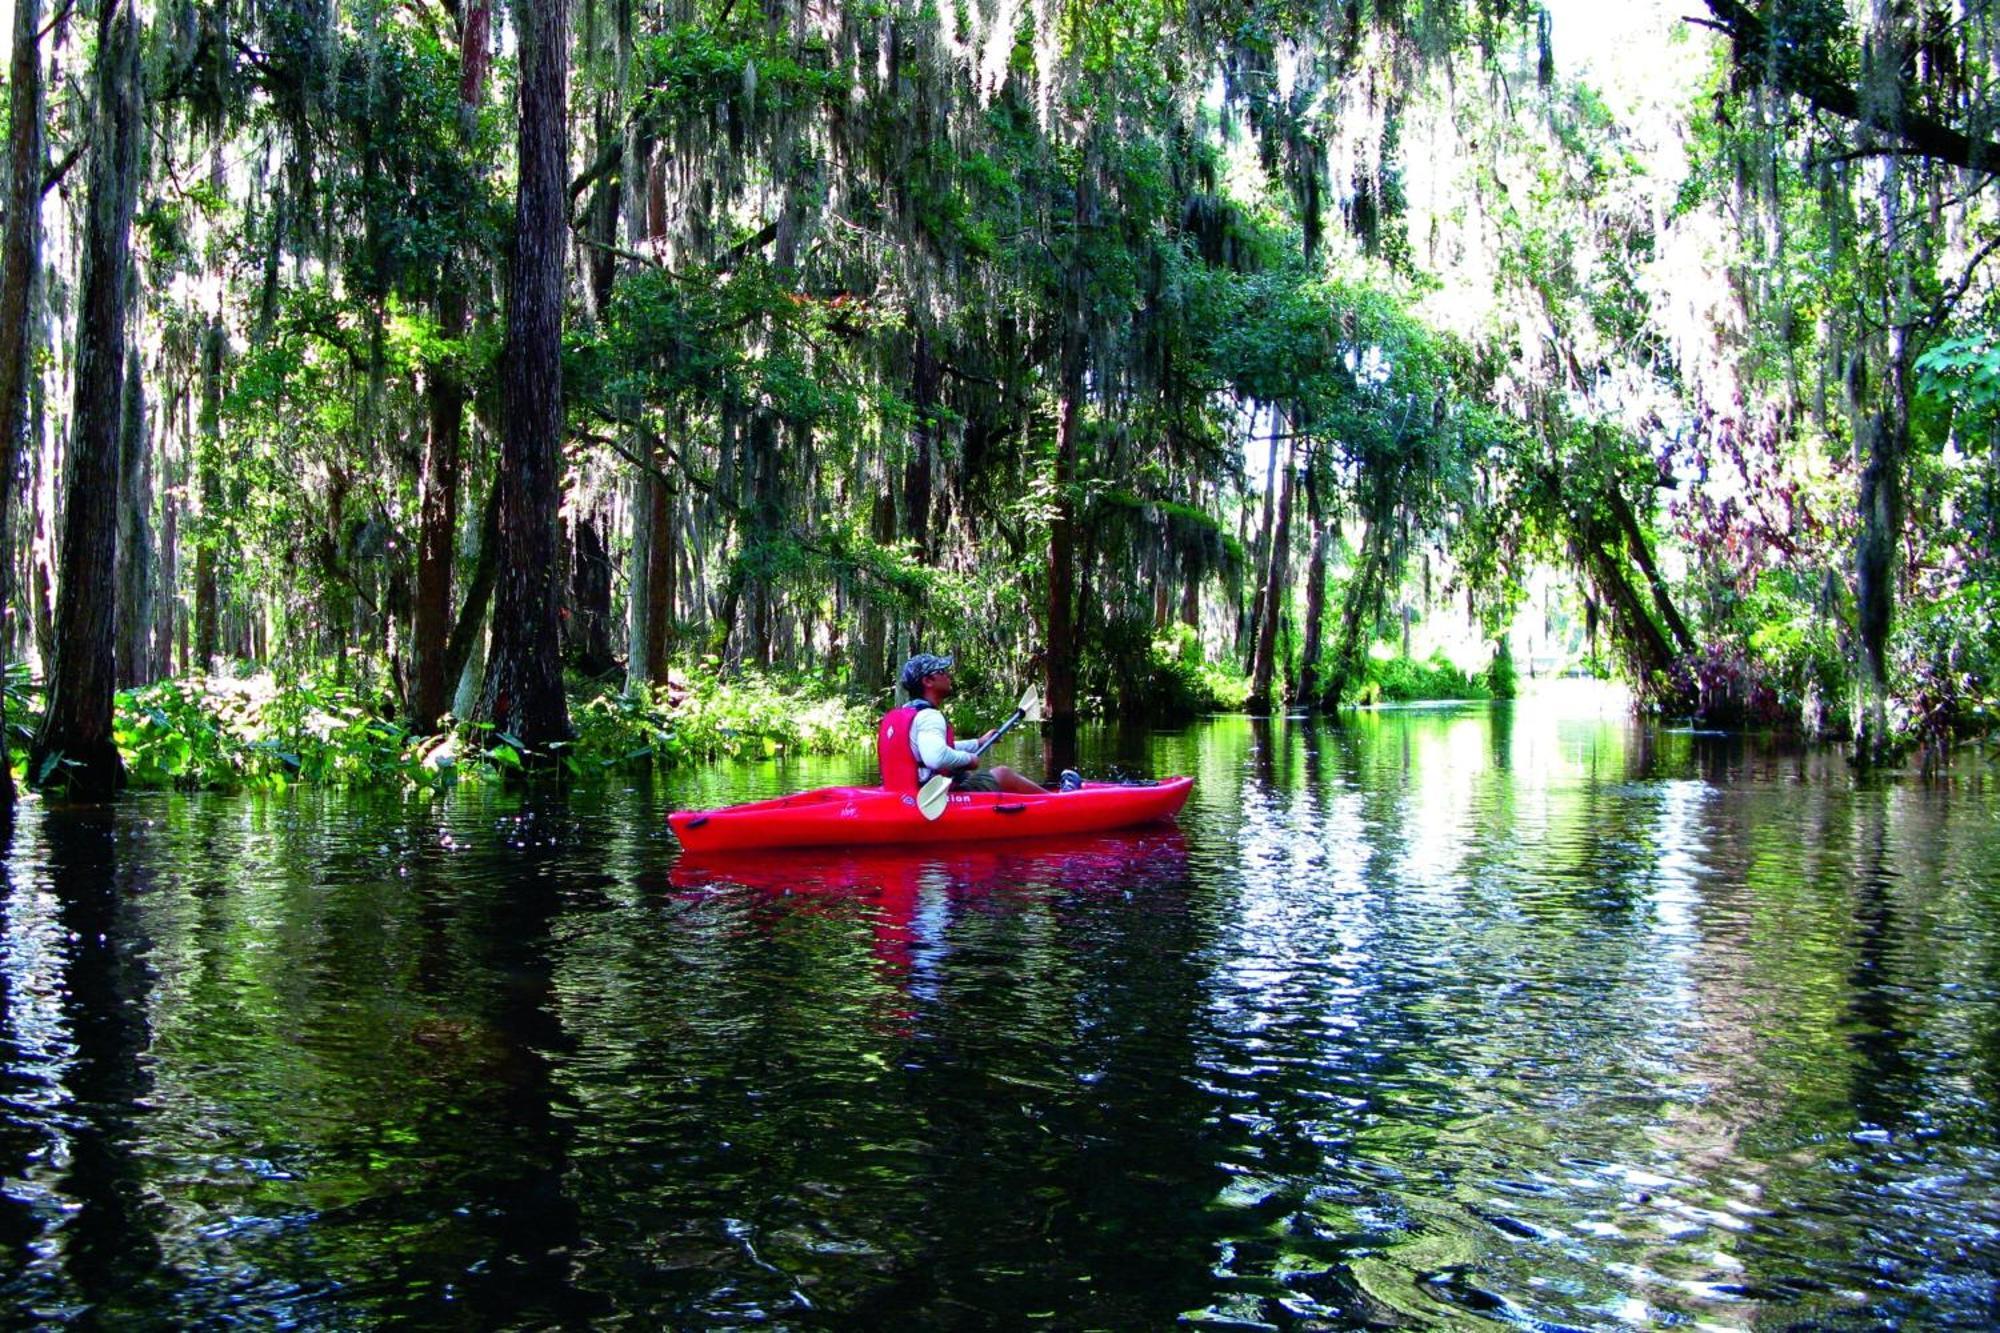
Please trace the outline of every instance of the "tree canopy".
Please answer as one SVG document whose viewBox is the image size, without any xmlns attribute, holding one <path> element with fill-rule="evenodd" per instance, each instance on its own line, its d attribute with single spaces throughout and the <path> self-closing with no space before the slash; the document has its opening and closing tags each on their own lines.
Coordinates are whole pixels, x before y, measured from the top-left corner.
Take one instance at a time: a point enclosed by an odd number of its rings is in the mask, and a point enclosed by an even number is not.
<svg viewBox="0 0 2000 1333">
<path fill-rule="evenodd" d="M 1566 59 L 1568 8 L 1492 0 L 1340 4 L 753 4 L 713 0 L 561 7 L 305 0 L 239 5 L 16 5 L 0 358 L 8 451 L 9 652 L 48 686 L 31 779 L 77 783 L 106 754 L 110 683 L 255 673 L 351 687 L 418 738 L 462 717 L 533 750 L 570 734 L 562 682 L 669 708 L 675 672 L 786 673 L 882 702 L 907 652 L 948 645 L 991 682 L 1042 675 L 1055 716 L 1354 702 L 1412 624 L 1456 618 L 1513 672 L 1511 630 L 1533 613 L 1564 651 L 1529 668 L 1616 670 L 1652 708 L 1850 736 L 1868 753 L 1990 724 L 2000 663 L 2000 352 L 1995 333 L 1996 18 L 1983 5 L 1724 0 L 1623 16 L 1647 66 Z"/>
</svg>

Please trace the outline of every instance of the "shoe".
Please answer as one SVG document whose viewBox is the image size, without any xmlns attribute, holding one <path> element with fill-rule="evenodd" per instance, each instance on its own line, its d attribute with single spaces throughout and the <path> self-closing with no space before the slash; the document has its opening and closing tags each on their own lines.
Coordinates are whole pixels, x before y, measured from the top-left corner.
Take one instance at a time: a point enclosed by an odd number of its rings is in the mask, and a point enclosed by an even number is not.
<svg viewBox="0 0 2000 1333">
<path fill-rule="evenodd" d="M 1079 790 L 1083 785 L 1083 780 L 1079 772 L 1073 769 L 1064 769 L 1060 775 L 1059 780 L 1059 791 L 1067 793 Z"/>
</svg>

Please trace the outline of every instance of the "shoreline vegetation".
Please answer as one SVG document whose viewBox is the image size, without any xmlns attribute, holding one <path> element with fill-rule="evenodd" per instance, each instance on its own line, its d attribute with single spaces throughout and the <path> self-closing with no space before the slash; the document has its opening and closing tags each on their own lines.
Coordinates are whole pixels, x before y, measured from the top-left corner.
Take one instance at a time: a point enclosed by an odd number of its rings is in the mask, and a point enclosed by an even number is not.
<svg viewBox="0 0 2000 1333">
<path fill-rule="evenodd" d="M 268 673 L 161 680 L 117 695 L 114 735 L 134 790 L 284 790 L 293 786 L 438 792 L 465 782 L 504 781 L 530 768 L 552 769 L 571 779 L 708 762 L 862 750 L 870 743 L 884 701 L 867 700 L 827 676 L 722 672 L 715 658 L 676 663 L 666 685 L 642 695 L 570 674 L 567 687 L 576 736 L 539 754 L 517 737 L 446 715 L 436 733 L 414 733 L 398 719 L 393 697 L 382 686 L 320 677 L 281 683 Z M 1426 658 L 1373 656 L 1349 711 L 1410 703 L 1503 701 L 1515 698 L 1519 683 L 1511 656 L 1501 653 L 1486 671 L 1468 673 L 1439 651 Z M 1226 668 L 1185 659 L 1170 640 L 1155 645 L 1153 671 L 1140 701 L 1163 723 L 1176 724 L 1214 713 L 1246 713 L 1249 679 Z M 48 771 L 31 771 L 29 747 L 41 691 L 16 664 L 6 678 L 10 763 L 18 780 L 61 792 L 62 756 L 43 759 Z M 1008 682 L 974 673 L 972 690 L 954 708 L 969 717 L 1003 711 Z M 1586 660 L 1567 675 L 1607 679 Z M 1114 715 L 1098 698 L 1097 715 Z M 1802 733 L 1796 722 L 1776 730 Z"/>
</svg>

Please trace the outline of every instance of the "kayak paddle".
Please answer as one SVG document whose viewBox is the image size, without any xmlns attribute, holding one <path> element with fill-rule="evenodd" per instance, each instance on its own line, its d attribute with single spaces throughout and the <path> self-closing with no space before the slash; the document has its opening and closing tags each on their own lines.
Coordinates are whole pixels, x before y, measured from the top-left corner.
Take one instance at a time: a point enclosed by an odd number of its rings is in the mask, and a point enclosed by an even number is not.
<svg viewBox="0 0 2000 1333">
<path fill-rule="evenodd" d="M 948 806 L 953 772 L 940 772 L 925 783 L 917 797 L 917 807 L 926 820 L 935 821 Z M 1013 714 L 987 738 L 974 747 L 974 754 L 982 754 L 1008 730 L 1022 720 L 1038 721 L 1042 719 L 1041 702 L 1037 689 L 1031 685 L 1021 697 Z"/>
</svg>

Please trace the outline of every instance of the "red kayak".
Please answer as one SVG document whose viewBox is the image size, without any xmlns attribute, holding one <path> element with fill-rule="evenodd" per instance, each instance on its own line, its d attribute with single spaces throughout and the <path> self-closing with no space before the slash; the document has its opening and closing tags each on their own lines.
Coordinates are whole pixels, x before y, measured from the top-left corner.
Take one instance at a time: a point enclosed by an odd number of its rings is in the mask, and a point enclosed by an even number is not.
<svg viewBox="0 0 2000 1333">
<path fill-rule="evenodd" d="M 878 787 L 834 787 L 710 811 L 676 811 L 669 815 L 670 826 L 688 852 L 746 851 L 788 847 L 902 845 L 971 842 L 1098 832 L 1174 817 L 1185 804 L 1194 779 L 1176 776 L 1150 785 L 1087 783 L 1078 791 L 1045 794 L 953 793 L 939 819 L 926 821 L 916 806 L 916 792 L 899 793 Z"/>
</svg>

